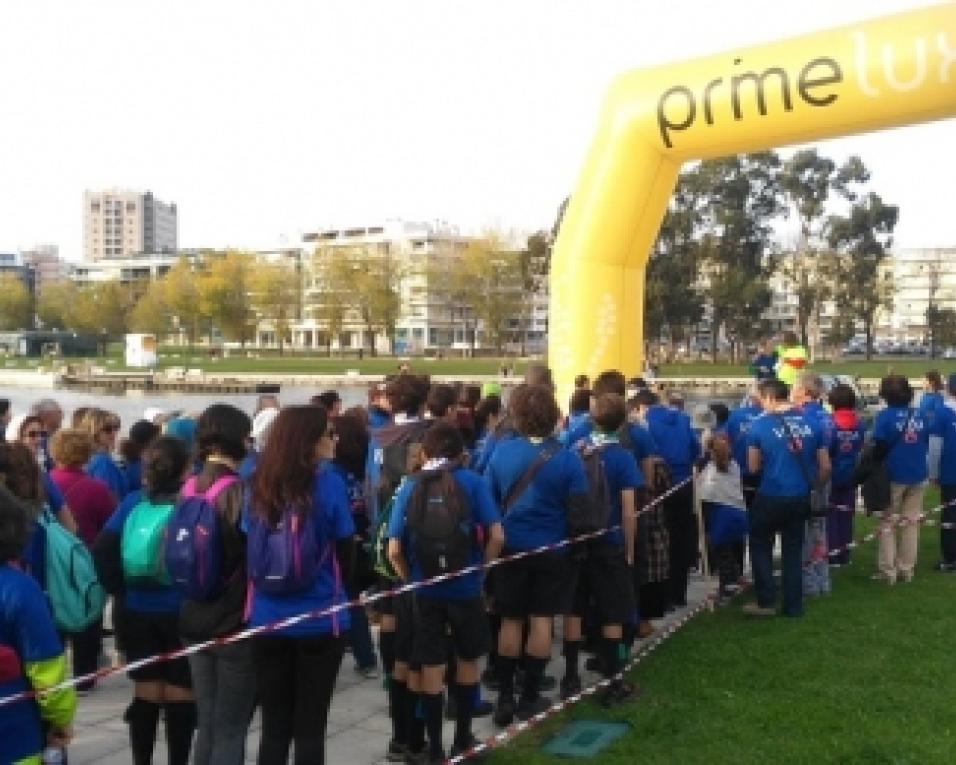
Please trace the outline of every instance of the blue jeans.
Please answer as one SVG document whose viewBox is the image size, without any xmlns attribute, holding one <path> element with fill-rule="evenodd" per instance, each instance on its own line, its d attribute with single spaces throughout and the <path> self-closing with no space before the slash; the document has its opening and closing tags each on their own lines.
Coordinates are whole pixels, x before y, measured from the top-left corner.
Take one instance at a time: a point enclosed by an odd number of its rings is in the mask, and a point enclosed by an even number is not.
<svg viewBox="0 0 956 765">
<path fill-rule="evenodd" d="M 364 606 L 356 606 L 350 609 L 350 626 L 349 639 L 357 669 L 376 668 L 377 662 L 372 640 L 367 614 Z"/>
<path fill-rule="evenodd" d="M 782 563 L 783 612 L 786 616 L 802 616 L 803 609 L 802 554 L 805 522 L 809 516 L 810 508 L 809 497 L 772 497 L 758 494 L 750 511 L 750 545 L 754 584 L 758 606 L 770 608 L 776 607 L 777 599 L 776 584 L 773 575 L 773 545 L 777 533 L 781 533 Z"/>
</svg>

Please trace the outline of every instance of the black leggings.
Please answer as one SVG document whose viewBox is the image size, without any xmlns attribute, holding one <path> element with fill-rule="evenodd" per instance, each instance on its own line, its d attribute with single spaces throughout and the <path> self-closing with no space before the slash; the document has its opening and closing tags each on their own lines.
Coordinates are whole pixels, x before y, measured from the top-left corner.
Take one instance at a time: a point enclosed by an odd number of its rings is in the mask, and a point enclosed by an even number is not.
<svg viewBox="0 0 956 765">
<path fill-rule="evenodd" d="M 344 638 L 327 635 L 306 637 L 267 636 L 254 638 L 254 657 L 262 714 L 262 726 L 258 759 L 259 765 L 284 765 L 287 761 L 290 744 L 295 740 L 295 765 L 323 765 L 328 715 L 337 674 L 342 660 L 345 645 Z"/>
</svg>

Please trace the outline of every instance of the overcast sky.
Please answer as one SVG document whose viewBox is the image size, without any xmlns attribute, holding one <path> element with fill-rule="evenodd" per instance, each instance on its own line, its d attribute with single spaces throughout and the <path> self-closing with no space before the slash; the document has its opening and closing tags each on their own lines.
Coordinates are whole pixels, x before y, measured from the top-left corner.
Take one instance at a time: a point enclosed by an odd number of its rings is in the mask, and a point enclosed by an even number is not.
<svg viewBox="0 0 956 765">
<path fill-rule="evenodd" d="M 668 0 L 664 2 L 597 0 L 408 1 L 230 0 L 31 0 L 2 4 L 0 25 L 0 251 L 53 241 L 69 259 L 81 256 L 81 192 L 110 186 L 148 190 L 179 205 L 180 245 L 266 247 L 297 242 L 302 232 L 326 225 L 365 225 L 387 217 L 448 220 L 468 230 L 491 226 L 531 229 L 551 226 L 557 205 L 575 182 L 607 83 L 618 72 L 926 5 L 926 0 L 802 0 L 785 3 L 751 0 Z M 859 152 L 873 171 L 873 188 L 902 208 L 896 241 L 903 246 L 956 245 L 953 199 L 956 174 L 956 121 L 826 143 L 823 149 L 837 157 Z"/>
</svg>

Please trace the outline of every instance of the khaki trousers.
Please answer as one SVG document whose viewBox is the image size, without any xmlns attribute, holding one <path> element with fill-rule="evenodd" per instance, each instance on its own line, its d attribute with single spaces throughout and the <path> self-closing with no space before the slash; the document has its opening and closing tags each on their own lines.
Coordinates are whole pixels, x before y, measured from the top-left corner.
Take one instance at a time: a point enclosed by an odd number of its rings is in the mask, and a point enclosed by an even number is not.
<svg viewBox="0 0 956 765">
<path fill-rule="evenodd" d="M 897 578 L 908 580 L 912 578 L 915 568 L 917 558 L 919 531 L 918 521 L 923 509 L 923 499 L 926 483 L 916 484 L 891 484 L 891 506 L 883 515 L 880 531 L 878 563 L 879 573 L 890 582 L 895 582 Z"/>
</svg>

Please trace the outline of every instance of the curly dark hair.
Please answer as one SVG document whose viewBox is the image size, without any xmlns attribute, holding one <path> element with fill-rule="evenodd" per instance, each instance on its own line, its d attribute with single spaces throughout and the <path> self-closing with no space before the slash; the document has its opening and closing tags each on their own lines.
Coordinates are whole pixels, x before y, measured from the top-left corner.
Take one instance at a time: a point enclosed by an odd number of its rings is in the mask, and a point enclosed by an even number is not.
<svg viewBox="0 0 956 765">
<path fill-rule="evenodd" d="M 0 442 L 0 474 L 7 489 L 35 516 L 39 513 L 46 499 L 42 481 L 41 469 L 34 455 L 24 444 L 17 442 L 12 443 Z"/>
<path fill-rule="evenodd" d="M 596 426 L 604 433 L 616 433 L 626 421 L 626 410 L 624 397 L 615 393 L 606 393 L 596 398 L 593 419 Z"/>
<path fill-rule="evenodd" d="M 856 410 L 857 399 L 855 391 L 851 386 L 843 384 L 838 384 L 832 388 L 828 396 L 828 402 L 833 410 Z"/>
<path fill-rule="evenodd" d="M 580 388 L 575 390 L 571 397 L 569 409 L 571 413 L 585 413 L 590 411 L 590 407 L 592 395 L 591 391 L 585 388 Z"/>
<path fill-rule="evenodd" d="M 626 379 L 623 373 L 617 370 L 608 370 L 601 373 L 595 380 L 592 387 L 592 391 L 595 397 L 601 396 L 607 393 L 613 393 L 622 396 L 626 396 Z"/>
<path fill-rule="evenodd" d="M 143 481 L 150 499 L 178 494 L 183 482 L 183 478 L 189 463 L 189 454 L 185 444 L 181 439 L 170 436 L 162 436 L 155 439 L 146 449 L 143 454 Z"/>
<path fill-rule="evenodd" d="M 252 425 L 251 420 L 245 412 L 231 405 L 221 403 L 208 406 L 199 418 L 196 428 L 196 436 L 199 461 L 204 462 L 214 451 L 238 462 L 245 457 L 247 452 L 247 441 L 251 432 Z"/>
<path fill-rule="evenodd" d="M 905 376 L 899 375 L 890 375 L 882 378 L 879 390 L 879 396 L 885 400 L 888 406 L 897 407 L 904 407 L 910 405 L 914 397 L 914 393 L 909 381 Z"/>
<path fill-rule="evenodd" d="M 433 459 L 444 458 L 452 460 L 459 458 L 464 450 L 464 442 L 460 431 L 452 424 L 443 421 L 439 421 L 431 425 L 425 433 L 422 442 L 422 450 L 427 457 Z"/>
<path fill-rule="evenodd" d="M 368 447 L 370 438 L 366 420 L 359 414 L 351 410 L 334 419 L 334 429 L 338 439 L 336 446 L 333 462 L 338 465 L 359 480 L 364 480 Z"/>
<path fill-rule="evenodd" d="M 517 430 L 526 437 L 538 437 L 545 438 L 553 435 L 560 416 L 560 411 L 550 386 L 544 385 L 523 385 L 517 387 L 512 395 L 509 407 Z"/>
<path fill-rule="evenodd" d="M 387 383 L 386 395 L 393 414 L 403 413 L 409 416 L 417 416 L 427 397 L 427 382 L 422 378 L 408 373 L 394 378 Z"/>
<path fill-rule="evenodd" d="M 450 409 L 456 405 L 458 398 L 457 392 L 452 386 L 443 384 L 432 385 L 427 397 L 426 406 L 429 413 L 433 418 L 438 419 L 445 417 L 448 413 Z"/>
</svg>

